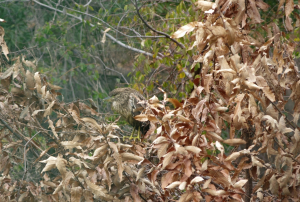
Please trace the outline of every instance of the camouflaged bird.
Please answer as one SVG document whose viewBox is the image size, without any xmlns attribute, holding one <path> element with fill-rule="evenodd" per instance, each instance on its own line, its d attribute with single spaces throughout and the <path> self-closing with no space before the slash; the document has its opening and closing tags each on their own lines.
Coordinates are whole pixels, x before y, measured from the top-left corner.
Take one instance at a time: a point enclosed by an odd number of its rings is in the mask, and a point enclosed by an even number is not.
<svg viewBox="0 0 300 202">
<path fill-rule="evenodd" d="M 109 95 L 111 97 L 110 100 L 112 103 L 112 110 L 118 113 L 124 118 L 126 119 L 126 121 L 143 135 L 145 135 L 149 129 L 150 124 L 149 121 L 143 122 L 138 121 L 133 118 L 137 115 L 138 115 L 144 110 L 145 106 L 144 106 L 138 102 L 145 100 L 144 96 L 137 91 L 131 88 L 117 88 L 110 92 Z M 129 139 L 133 139 L 133 136 L 134 130 Z"/>
</svg>

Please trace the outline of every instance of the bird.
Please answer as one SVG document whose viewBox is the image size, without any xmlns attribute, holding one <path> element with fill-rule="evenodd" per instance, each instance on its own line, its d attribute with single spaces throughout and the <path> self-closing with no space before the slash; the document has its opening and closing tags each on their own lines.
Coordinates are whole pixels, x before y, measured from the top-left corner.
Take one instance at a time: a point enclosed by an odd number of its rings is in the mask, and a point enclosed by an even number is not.
<svg viewBox="0 0 300 202">
<path fill-rule="evenodd" d="M 124 88 L 117 88 L 113 90 L 109 93 L 110 98 L 109 99 L 112 104 L 112 110 L 121 115 L 134 129 L 129 139 L 140 139 L 139 134 L 143 135 L 144 136 L 146 134 L 150 127 L 150 122 L 148 121 L 142 122 L 135 119 L 133 118 L 136 116 L 140 114 L 144 110 L 145 106 L 141 103 L 138 102 L 144 101 L 146 100 L 144 96 L 136 90 L 128 87 Z M 136 137 L 132 137 L 136 129 L 138 132 L 138 136 Z M 126 137 L 125 135 L 123 138 Z"/>
</svg>

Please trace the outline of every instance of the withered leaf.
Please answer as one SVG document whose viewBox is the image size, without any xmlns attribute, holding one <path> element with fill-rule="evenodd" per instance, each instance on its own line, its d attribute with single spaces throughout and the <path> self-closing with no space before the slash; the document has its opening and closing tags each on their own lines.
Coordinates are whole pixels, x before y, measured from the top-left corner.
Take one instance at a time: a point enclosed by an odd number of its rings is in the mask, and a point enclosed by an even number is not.
<svg viewBox="0 0 300 202">
<path fill-rule="evenodd" d="M 270 180 L 270 190 L 272 194 L 278 194 L 279 190 L 279 184 L 277 180 L 276 181 L 276 176 L 274 175 L 270 178 L 269 182 Z"/>
<path fill-rule="evenodd" d="M 215 4 L 215 3 L 207 1 L 202 0 L 198 0 L 195 4 L 196 4 L 197 8 L 201 9 L 203 11 L 207 11 L 211 9 L 212 9 Z"/>
<path fill-rule="evenodd" d="M 188 24 L 183 26 L 176 31 L 171 37 L 172 38 L 180 38 L 184 36 L 184 35 L 190 33 L 188 32 L 192 32 L 199 23 L 197 22 L 192 22 Z"/>
<path fill-rule="evenodd" d="M 123 161 L 133 160 L 137 161 L 141 161 L 145 158 L 132 154 L 133 153 L 129 153 L 125 152 L 127 153 L 122 153 L 121 156 Z"/>
<path fill-rule="evenodd" d="M 136 115 L 134 118 L 139 121 L 144 122 L 148 121 L 148 116 L 145 114 L 139 114 L 141 115 Z"/>
<path fill-rule="evenodd" d="M 246 184 L 248 180 L 241 180 L 237 182 L 232 186 L 235 188 L 240 188 L 240 189 Z"/>
<path fill-rule="evenodd" d="M 165 188 L 167 189 L 172 189 L 180 185 L 182 183 L 180 181 L 176 181 L 174 182 L 173 182 L 169 185 Z"/>
<path fill-rule="evenodd" d="M 79 185 L 78 187 L 72 187 L 71 189 L 71 193 L 72 201 L 76 202 L 80 202 L 80 201 L 82 194 L 82 189 Z"/>
<path fill-rule="evenodd" d="M 185 146 L 184 148 L 188 151 L 192 152 L 196 154 L 200 153 L 201 151 L 202 150 L 198 147 L 194 146 Z"/>
<path fill-rule="evenodd" d="M 227 139 L 223 141 L 223 143 L 233 146 L 237 146 L 242 144 L 246 144 L 246 141 L 242 139 L 234 138 L 236 139 Z"/>
<path fill-rule="evenodd" d="M 193 183 L 197 183 L 205 180 L 201 177 L 199 176 L 198 176 L 194 178 L 193 178 L 190 183 L 193 184 Z"/>
<path fill-rule="evenodd" d="M 227 194 L 227 192 L 223 190 L 215 190 L 211 189 L 207 188 L 209 189 L 202 189 L 202 191 L 207 193 L 213 196 L 222 196 Z"/>
<path fill-rule="evenodd" d="M 238 158 L 241 154 L 240 152 L 233 152 L 232 154 L 225 159 L 225 161 L 233 161 Z"/>
</svg>

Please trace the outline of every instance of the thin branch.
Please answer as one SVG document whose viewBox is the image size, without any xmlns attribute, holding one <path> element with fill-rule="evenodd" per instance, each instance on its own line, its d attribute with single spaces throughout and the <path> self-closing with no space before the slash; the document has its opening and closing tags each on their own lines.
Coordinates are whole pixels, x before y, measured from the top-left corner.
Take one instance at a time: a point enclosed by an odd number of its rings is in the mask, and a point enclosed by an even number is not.
<svg viewBox="0 0 300 202">
<path fill-rule="evenodd" d="M 26 159 L 26 148 L 28 143 L 31 142 L 31 141 L 36 135 L 40 133 L 40 131 L 38 132 L 33 136 L 32 136 L 30 140 L 27 141 L 24 147 L 24 173 L 22 178 L 22 182 L 23 181 L 26 174 L 28 170 L 26 166 L 27 159 L 26 161 L 27 157 Z"/>
<path fill-rule="evenodd" d="M 22 140 L 22 138 L 19 134 L 15 133 L 13 129 L 2 119 L 0 117 L 0 122 L 5 125 L 5 127 L 9 129 L 13 134 L 14 135 L 19 139 Z"/>
<path fill-rule="evenodd" d="M 163 32 L 157 30 L 150 26 L 142 17 L 139 11 L 139 9 L 137 5 L 137 1 L 135 0 L 135 4 L 134 5 L 136 9 L 137 13 L 139 17 L 146 26 L 151 30 L 156 33 L 164 36 L 172 41 L 177 44 L 180 48 L 185 49 L 185 46 L 183 44 L 172 38 L 171 37 L 171 36 Z"/>
<path fill-rule="evenodd" d="M 270 100 L 270 101 L 272 104 L 277 110 L 281 115 L 282 116 L 286 117 L 285 118 L 285 119 L 289 125 L 293 127 L 294 131 L 296 129 L 300 130 L 299 127 L 289 120 L 287 118 L 276 105 L 275 103 Z"/>
<path fill-rule="evenodd" d="M 23 141 L 22 142 L 26 144 L 26 141 L 28 137 L 24 136 L 20 131 L 12 129 L 4 120 L 0 118 L 0 122 L 4 124 L 6 128 L 10 130 L 13 134 L 15 136 L 19 139 Z M 35 143 L 30 141 L 31 145 L 33 145 L 35 148 L 41 150 L 39 151 L 43 151 L 43 149 L 42 149 L 37 145 Z M 35 152 L 37 151 L 33 151 L 33 153 L 38 159 L 39 155 Z"/>
<path fill-rule="evenodd" d="M 138 49 L 125 44 L 115 38 L 111 35 L 107 33 L 106 32 L 106 37 L 110 39 L 118 44 L 123 47 L 133 51 L 136 52 L 149 56 L 153 58 L 154 54 Z M 79 20 L 82 22 L 86 23 L 86 20 L 83 20 L 81 16 L 79 17 L 66 12 L 55 8 L 42 3 L 36 0 L 34 0 L 32 1 L 42 6 L 47 8 L 58 12 Z M 94 17 L 94 16 L 91 15 L 86 13 L 83 13 L 83 14 Z M 156 56 L 157 59 L 162 59 L 162 57 Z M 89 23 L 91 27 L 92 27 L 96 26 L 90 23 Z M 104 31 L 102 30 L 100 30 L 103 35 L 104 33 Z M 96 18 L 100 20 L 102 19 Z"/>
<path fill-rule="evenodd" d="M 61 7 L 65 9 L 66 9 L 79 13 L 83 15 L 85 15 L 98 20 L 102 22 L 101 23 L 105 24 L 107 27 L 111 28 L 111 30 L 115 31 L 115 32 L 120 34 L 126 37 L 131 38 L 163 38 L 166 36 L 143 36 L 139 34 L 138 34 L 135 32 L 137 35 L 138 36 L 133 36 L 125 34 L 122 32 L 117 29 L 119 28 L 115 28 L 108 23 L 103 20 L 102 19 L 88 13 L 86 13 L 70 8 L 69 8 L 65 6 L 59 5 Z M 130 29 L 129 29 L 129 30 L 133 31 Z"/>
<path fill-rule="evenodd" d="M 72 77 L 70 73 L 70 75 L 69 81 L 70 85 L 73 98 L 74 102 L 76 99 L 74 89 L 72 83 L 71 79 L 72 81 Z"/>
<path fill-rule="evenodd" d="M 5 1 L 1 1 L 0 3 L 8 3 L 9 1 L 9 3 L 18 1 L 21 2 L 27 2 L 31 0 L 7 0 Z"/>
<path fill-rule="evenodd" d="M 89 6 L 89 4 L 93 1 L 91 0 L 86 4 L 85 3 L 84 7 Z"/>
<path fill-rule="evenodd" d="M 96 56 L 95 56 L 102 64 L 104 67 L 104 68 L 117 73 L 120 74 L 126 83 L 126 84 L 130 84 L 128 82 L 122 73 L 119 72 L 106 66 L 105 63 L 100 59 L 102 58 L 100 58 Z"/>
<path fill-rule="evenodd" d="M 287 152 L 286 151 L 279 143 L 275 137 L 274 140 L 283 152 Z M 300 162 L 293 156 L 291 155 L 293 154 L 287 153 L 290 155 L 288 157 L 292 158 L 292 160 L 293 160 L 299 164 L 300 164 Z"/>
</svg>

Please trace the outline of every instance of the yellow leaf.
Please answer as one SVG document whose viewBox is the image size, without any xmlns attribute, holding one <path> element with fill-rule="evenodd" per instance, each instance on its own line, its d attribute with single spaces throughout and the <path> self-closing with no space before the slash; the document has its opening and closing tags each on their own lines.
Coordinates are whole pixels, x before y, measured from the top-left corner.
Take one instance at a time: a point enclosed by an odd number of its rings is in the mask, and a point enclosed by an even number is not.
<svg viewBox="0 0 300 202">
<path fill-rule="evenodd" d="M 183 72 L 182 71 L 179 75 L 180 80 L 181 79 L 185 78 L 185 73 Z"/>
</svg>

